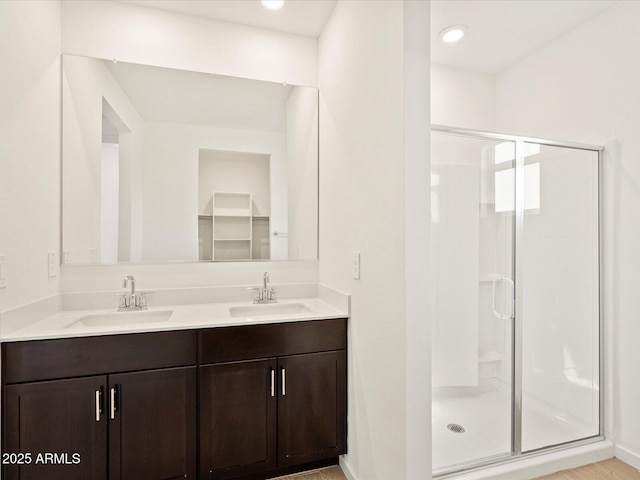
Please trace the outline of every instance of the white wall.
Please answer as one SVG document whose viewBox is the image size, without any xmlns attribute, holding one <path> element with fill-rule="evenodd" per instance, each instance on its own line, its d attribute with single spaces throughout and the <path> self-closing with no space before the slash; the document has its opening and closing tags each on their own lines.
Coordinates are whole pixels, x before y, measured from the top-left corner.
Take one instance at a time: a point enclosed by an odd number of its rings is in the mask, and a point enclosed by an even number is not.
<svg viewBox="0 0 640 480">
<path fill-rule="evenodd" d="M 94 1 L 88 2 L 64 1 L 62 5 L 62 51 L 67 53 L 167 67 L 215 73 L 298 85 L 317 86 L 318 72 L 318 43 L 317 39 L 205 19 L 108 1 Z M 277 269 L 277 263 L 260 262 L 242 268 L 247 283 L 267 269 Z M 75 279 L 86 278 L 79 268 L 64 269 L 63 289 L 70 285 L 82 287 Z M 304 262 L 300 277 L 317 274 L 317 269 L 309 262 Z M 222 276 L 224 268 L 210 266 L 213 276 L 209 281 L 218 281 L 215 272 Z M 130 274 L 145 270 L 141 265 L 126 269 Z M 193 275 L 201 279 L 199 266 L 186 266 L 194 269 Z M 91 269 L 93 275 L 101 275 L 102 269 Z M 103 283 L 96 277 L 96 285 Z"/>
<path fill-rule="evenodd" d="M 59 286 L 58 277 L 49 278 L 47 268 L 47 252 L 59 252 L 60 190 L 59 186 L 60 162 L 60 6 L 58 1 L 2 1 L 0 5 L 0 59 L 2 83 L 0 90 L 0 255 L 7 255 L 7 264 L 3 269 L 8 287 L 0 289 L 0 312 L 56 293 Z"/>
<path fill-rule="evenodd" d="M 102 163 L 100 193 L 101 191 L 100 220 L 100 246 L 101 244 L 100 259 L 100 263 L 117 263 L 118 259 L 119 217 L 119 149 L 117 144 L 103 143 L 101 159 Z"/>
<path fill-rule="evenodd" d="M 423 2 L 372 1 L 340 1 L 336 6 L 320 38 L 320 282 L 352 294 L 349 339 L 349 452 L 342 463 L 356 479 L 430 478 L 430 428 L 428 306 L 423 303 L 428 285 L 428 116 L 428 5 Z M 361 279 L 351 278 L 351 257 L 353 250 L 361 253 Z"/>
<path fill-rule="evenodd" d="M 62 7 L 63 17 L 62 44 L 63 52 L 100 58 L 167 67 L 279 82 L 285 82 L 290 85 L 317 86 L 318 41 L 313 38 L 169 12 L 161 10 L 102 0 L 82 1 L 65 0 Z"/>
<path fill-rule="evenodd" d="M 104 111 L 103 102 L 107 101 L 109 108 L 126 127 L 127 132 L 120 135 L 119 157 L 120 179 L 128 179 L 119 185 L 122 195 L 119 213 L 129 212 L 126 216 L 132 229 L 139 224 L 140 208 L 132 208 L 132 192 L 140 180 L 139 170 L 145 141 L 144 121 L 103 61 L 79 56 L 66 56 L 63 60 L 63 182 L 63 248 L 66 253 L 65 263 L 97 263 L 101 257 L 101 231 L 102 121 Z M 138 240 L 135 246 L 129 246 L 128 250 L 140 252 Z"/>
<path fill-rule="evenodd" d="M 266 269 L 266 262 L 253 262 L 182 263 L 178 262 L 161 264 L 96 266 L 92 265 L 63 265 L 62 292 L 121 291 L 124 275 L 135 274 L 137 288 L 144 290 L 224 286 L 262 285 L 263 272 L 268 271 L 270 275 L 270 280 L 273 285 L 291 283 L 316 283 L 318 278 L 318 266 L 316 261 L 283 261 L 271 263 Z M 248 292 L 247 300 L 251 299 L 252 292 Z"/>
<path fill-rule="evenodd" d="M 553 42 L 499 75 L 497 81 L 497 125 L 499 129 L 535 136 L 559 138 L 606 145 L 605 162 L 605 280 L 604 285 L 608 383 L 605 388 L 609 398 L 606 410 L 606 429 L 614 433 L 618 456 L 640 467 L 640 384 L 637 376 L 639 357 L 637 345 L 640 334 L 640 324 L 637 320 L 640 299 L 638 292 L 640 265 L 640 225 L 638 221 L 640 193 L 640 143 L 637 133 L 640 129 L 640 89 L 636 80 L 640 75 L 640 65 L 636 60 L 640 52 L 640 33 L 637 28 L 640 17 L 640 2 L 620 2 L 605 12 Z"/>
<path fill-rule="evenodd" d="M 473 129 L 491 131 L 495 130 L 496 111 L 495 100 L 495 76 L 481 73 L 432 64 L 430 69 L 431 89 L 431 123 Z"/>
<path fill-rule="evenodd" d="M 270 216 L 270 190 L 269 183 L 270 160 L 269 155 L 241 152 L 231 152 L 207 150 L 199 150 L 198 186 L 198 215 L 212 214 L 212 191 L 227 192 L 240 192 L 252 194 L 252 214 L 256 216 Z"/>
<path fill-rule="evenodd" d="M 288 98 L 287 105 L 286 123 L 288 190 L 288 259 L 302 259 L 317 258 L 318 248 L 318 92 L 312 89 L 295 87 Z M 278 242 L 284 239 L 273 239 Z"/>
</svg>

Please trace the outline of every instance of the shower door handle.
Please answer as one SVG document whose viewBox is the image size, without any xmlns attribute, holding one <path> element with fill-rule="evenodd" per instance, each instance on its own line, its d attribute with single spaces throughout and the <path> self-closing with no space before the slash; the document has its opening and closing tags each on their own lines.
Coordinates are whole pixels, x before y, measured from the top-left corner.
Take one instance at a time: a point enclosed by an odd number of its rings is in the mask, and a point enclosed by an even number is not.
<svg viewBox="0 0 640 480">
<path fill-rule="evenodd" d="M 509 306 L 510 310 L 508 319 L 515 319 L 515 286 L 514 282 L 511 278 L 505 277 L 502 279 L 509 284 Z"/>
<path fill-rule="evenodd" d="M 507 277 L 497 277 L 492 280 L 492 304 L 493 314 L 498 318 L 506 320 L 510 320 L 514 318 L 515 311 L 514 298 L 515 290 L 515 286 L 513 280 Z M 509 286 L 509 313 L 507 314 L 502 313 L 497 309 L 496 304 L 496 286 L 499 281 L 501 283 L 506 282 Z"/>
</svg>

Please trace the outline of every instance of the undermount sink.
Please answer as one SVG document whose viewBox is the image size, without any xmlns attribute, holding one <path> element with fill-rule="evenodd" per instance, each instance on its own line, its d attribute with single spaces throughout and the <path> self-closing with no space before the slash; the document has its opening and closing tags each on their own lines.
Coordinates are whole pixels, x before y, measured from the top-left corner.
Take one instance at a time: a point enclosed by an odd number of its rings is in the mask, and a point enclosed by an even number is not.
<svg viewBox="0 0 640 480">
<path fill-rule="evenodd" d="M 230 307 L 229 310 L 231 317 L 252 317 L 272 315 L 279 315 L 305 313 L 312 311 L 303 303 L 274 303 L 272 304 L 256 304 L 248 306 L 238 306 Z"/>
<path fill-rule="evenodd" d="M 156 323 L 160 323 L 168 321 L 174 312 L 168 309 L 167 311 L 144 311 L 122 312 L 88 315 L 82 317 L 67 326 L 66 328 L 79 327 L 90 327 L 115 325 L 117 326 Z"/>
</svg>

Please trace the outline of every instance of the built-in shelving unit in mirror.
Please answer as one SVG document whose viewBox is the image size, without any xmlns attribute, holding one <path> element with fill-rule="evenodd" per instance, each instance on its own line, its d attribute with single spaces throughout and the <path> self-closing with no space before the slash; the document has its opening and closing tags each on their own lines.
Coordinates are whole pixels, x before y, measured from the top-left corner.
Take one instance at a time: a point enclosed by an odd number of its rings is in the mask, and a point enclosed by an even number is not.
<svg viewBox="0 0 640 480">
<path fill-rule="evenodd" d="M 212 197 L 213 214 L 212 219 L 213 224 L 212 235 L 212 260 L 235 260 L 252 258 L 252 194 L 235 192 L 213 192 Z"/>
<path fill-rule="evenodd" d="M 237 192 L 213 192 L 211 197 L 212 215 L 199 215 L 200 241 L 200 260 L 207 260 L 220 261 L 262 259 L 269 258 L 269 216 L 261 215 L 253 216 L 253 193 Z M 209 244 L 205 246 L 205 242 Z"/>
<path fill-rule="evenodd" d="M 199 261 L 259 260 L 272 258 L 270 239 L 271 190 L 270 186 L 271 156 L 264 153 L 199 149 L 199 166 L 198 217 L 199 231 L 198 235 Z"/>
</svg>

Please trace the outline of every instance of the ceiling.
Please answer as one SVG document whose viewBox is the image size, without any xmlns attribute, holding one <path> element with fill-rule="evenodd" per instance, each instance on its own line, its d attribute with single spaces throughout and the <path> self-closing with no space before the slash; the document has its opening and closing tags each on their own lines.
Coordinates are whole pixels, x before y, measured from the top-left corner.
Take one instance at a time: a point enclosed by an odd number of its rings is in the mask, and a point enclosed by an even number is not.
<svg viewBox="0 0 640 480">
<path fill-rule="evenodd" d="M 619 2 L 621 0 L 432 0 L 430 4 L 431 24 L 431 59 L 433 63 L 491 74 L 496 74 Z M 125 3 L 264 28 L 279 31 L 314 37 L 319 36 L 338 0 L 287 0 L 284 9 L 275 12 L 265 9 L 258 0 L 116 0 Z M 468 26 L 467 36 L 458 44 L 443 44 L 437 36 L 440 31 L 451 24 L 463 24 Z"/>
<path fill-rule="evenodd" d="M 186 71 L 120 62 L 103 61 L 143 119 L 147 121 L 195 125 L 207 125 L 238 129 L 245 129 L 261 131 L 284 132 L 286 125 L 286 103 L 293 87 L 276 83 Z"/>
<path fill-rule="evenodd" d="M 431 59 L 432 63 L 491 74 L 496 74 L 619 2 L 614 0 L 432 0 L 430 9 L 431 15 Z M 456 44 L 443 44 L 438 37 L 439 32 L 448 26 L 455 24 L 462 24 L 469 27 L 463 40 Z"/>
<path fill-rule="evenodd" d="M 124 3 L 155 8 L 179 13 L 215 19 L 290 33 L 314 37 L 318 38 L 335 5 L 336 0 L 287 0 L 284 8 L 279 11 L 269 11 L 262 6 L 259 0 L 118 0 Z"/>
</svg>

